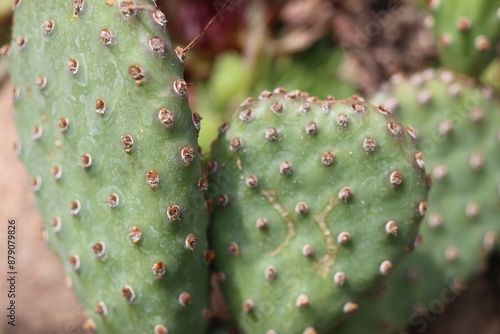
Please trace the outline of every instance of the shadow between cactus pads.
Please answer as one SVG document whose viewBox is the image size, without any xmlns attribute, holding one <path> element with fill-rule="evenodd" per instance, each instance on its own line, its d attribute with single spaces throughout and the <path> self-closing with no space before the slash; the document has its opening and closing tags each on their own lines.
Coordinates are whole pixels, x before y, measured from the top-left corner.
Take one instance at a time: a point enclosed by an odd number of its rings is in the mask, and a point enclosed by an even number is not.
<svg viewBox="0 0 500 334">
<path fill-rule="evenodd" d="M 230 123 L 222 125 L 208 166 L 212 214 L 209 238 L 215 254 L 214 265 L 231 310 L 244 333 L 325 333 L 358 308 L 360 297 L 370 291 L 382 277 L 388 274 L 393 264 L 413 249 L 420 221 L 425 213 L 428 187 L 422 157 L 410 135 L 383 106 L 373 107 L 355 95 L 347 100 L 326 99 L 321 101 L 298 91 L 286 92 L 280 88 L 272 92 L 263 92 L 258 99 L 244 101 Z"/>
</svg>

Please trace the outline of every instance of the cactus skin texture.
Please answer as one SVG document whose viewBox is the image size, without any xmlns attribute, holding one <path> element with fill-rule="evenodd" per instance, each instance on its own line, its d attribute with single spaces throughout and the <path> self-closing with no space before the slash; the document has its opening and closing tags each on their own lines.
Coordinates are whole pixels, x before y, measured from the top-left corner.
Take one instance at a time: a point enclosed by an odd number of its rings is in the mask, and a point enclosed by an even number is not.
<svg viewBox="0 0 500 334">
<path fill-rule="evenodd" d="M 419 164 L 420 155 L 413 141 L 391 114 L 365 103 L 356 95 L 345 101 L 329 99 L 322 101 L 297 91 L 286 93 L 278 88 L 274 93 L 264 91 L 258 100 L 246 99 L 229 125 L 220 126 L 221 133 L 213 148 L 212 160 L 208 163 L 210 187 L 207 193 L 213 200 L 209 240 L 215 253 L 214 265 L 231 310 L 244 333 L 324 333 L 342 319 L 357 308 L 358 299 L 390 271 L 390 266 L 412 249 L 421 217 L 424 212 L 428 185 L 424 170 Z"/>
<path fill-rule="evenodd" d="M 432 15 L 433 29 L 436 38 L 440 59 L 444 68 L 469 76 L 478 77 L 490 62 L 496 57 L 500 39 L 500 0 L 482 0 L 478 1 L 460 0 L 432 0 L 427 3 Z"/>
<path fill-rule="evenodd" d="M 15 117 L 20 139 L 20 156 L 33 180 L 36 202 L 44 221 L 49 245 L 61 259 L 73 288 L 90 317 L 83 327 L 101 333 L 203 333 L 207 325 L 203 315 L 208 303 L 208 269 L 203 257 L 207 247 L 206 229 L 208 218 L 201 183 L 201 159 L 197 144 L 198 130 L 188 105 L 182 62 L 171 47 L 163 16 L 151 2 L 137 1 L 138 7 L 122 1 L 45 1 L 17 0 L 10 69 L 16 103 Z M 173 115 L 173 124 L 167 123 L 169 115 Z"/>
<path fill-rule="evenodd" d="M 387 281 L 387 292 L 360 306 L 359 312 L 335 333 L 395 333 L 409 325 L 414 325 L 417 331 L 421 332 L 453 301 L 462 293 L 467 283 L 485 265 L 487 256 L 494 249 L 500 229 L 498 223 L 500 215 L 500 104 L 489 88 L 474 85 L 474 80 L 461 78 L 445 71 L 436 72 L 429 70 L 408 78 L 394 77 L 393 85 L 374 98 L 374 102 L 382 102 L 393 106 L 400 105 L 394 113 L 401 121 L 414 126 L 419 134 L 419 143 L 426 157 L 426 168 L 432 173 L 433 183 L 428 200 L 428 211 L 421 228 L 422 244 L 395 269 Z M 387 99 L 388 90 L 393 97 Z"/>
</svg>

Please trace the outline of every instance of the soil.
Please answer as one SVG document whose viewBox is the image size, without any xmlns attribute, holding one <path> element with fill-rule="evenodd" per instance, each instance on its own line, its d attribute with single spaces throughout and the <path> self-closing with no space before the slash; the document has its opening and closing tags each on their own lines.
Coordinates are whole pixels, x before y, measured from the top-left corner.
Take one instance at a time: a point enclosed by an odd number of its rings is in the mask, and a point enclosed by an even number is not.
<svg viewBox="0 0 500 334">
<path fill-rule="evenodd" d="M 377 89 L 382 82 L 386 81 L 393 75 L 397 73 L 410 73 L 424 69 L 435 61 L 436 53 L 432 34 L 425 25 L 425 15 L 417 10 L 412 0 L 374 0 L 370 1 L 360 0 L 336 0 L 335 13 L 331 21 L 333 37 L 335 41 L 348 49 L 350 53 L 345 69 L 348 78 L 356 78 L 354 84 L 364 92 L 372 92 Z"/>
</svg>

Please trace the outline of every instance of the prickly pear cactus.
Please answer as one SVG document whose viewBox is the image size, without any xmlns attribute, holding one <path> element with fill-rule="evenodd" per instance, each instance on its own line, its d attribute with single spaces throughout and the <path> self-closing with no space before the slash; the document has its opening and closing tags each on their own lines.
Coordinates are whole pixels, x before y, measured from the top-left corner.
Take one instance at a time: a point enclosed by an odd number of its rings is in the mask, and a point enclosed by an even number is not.
<svg viewBox="0 0 500 334">
<path fill-rule="evenodd" d="M 87 311 L 90 319 L 83 325 L 100 333 L 203 333 L 206 326 L 203 315 L 208 300 L 208 274 L 205 262 L 207 217 L 203 194 L 205 182 L 201 174 L 201 160 L 197 144 L 200 117 L 191 114 L 187 99 L 187 86 L 183 79 L 183 64 L 172 47 L 166 29 L 166 18 L 151 1 L 121 1 L 59 0 L 49 1 L 17 0 L 10 63 L 16 110 L 14 114 L 20 137 L 20 156 L 32 178 L 36 201 L 46 226 L 48 243 L 61 259 L 68 274 L 68 280 Z"/>
<path fill-rule="evenodd" d="M 500 39 L 500 0 L 482 0 L 478 1 L 460 0 L 430 0 L 428 5 L 432 15 L 431 21 L 436 38 L 440 57 L 443 67 L 465 75 L 478 77 L 486 66 L 496 57 Z"/>
<path fill-rule="evenodd" d="M 221 125 L 220 135 L 213 149 L 212 159 L 208 164 L 213 212 L 210 233 L 216 269 L 231 310 L 244 333 L 324 333 L 346 315 L 357 310 L 360 295 L 368 291 L 377 279 L 389 273 L 393 263 L 412 249 L 420 220 L 426 209 L 427 180 L 423 168 L 422 156 L 405 130 L 385 109 L 370 106 L 357 97 L 342 101 L 330 99 L 322 101 L 297 91 L 285 92 L 279 88 L 273 92 L 263 92 L 258 100 L 247 99 L 229 125 Z"/>
<path fill-rule="evenodd" d="M 500 104 L 490 89 L 475 85 L 473 80 L 457 77 L 449 72 L 426 71 L 408 78 L 395 77 L 391 86 L 387 88 L 392 96 L 388 99 L 386 90 L 373 100 L 391 105 L 399 119 L 415 126 L 418 133 L 418 141 L 426 157 L 426 166 L 432 174 L 433 182 L 428 201 L 428 212 L 421 229 L 423 243 L 396 268 L 387 281 L 387 291 L 366 304 L 360 306 L 359 313 L 337 332 L 342 334 L 359 333 L 393 333 L 413 324 L 420 333 L 453 301 L 462 293 L 467 283 L 485 264 L 487 256 L 495 246 L 500 229 L 498 222 L 500 214 Z"/>
</svg>

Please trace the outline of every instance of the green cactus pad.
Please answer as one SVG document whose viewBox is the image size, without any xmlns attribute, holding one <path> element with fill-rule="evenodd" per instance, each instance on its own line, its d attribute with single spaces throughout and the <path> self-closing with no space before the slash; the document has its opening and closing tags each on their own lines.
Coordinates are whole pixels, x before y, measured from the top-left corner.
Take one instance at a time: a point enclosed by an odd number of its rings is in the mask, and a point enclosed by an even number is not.
<svg viewBox="0 0 500 334">
<path fill-rule="evenodd" d="M 323 333 L 358 307 L 359 297 L 370 289 L 377 280 L 389 272 L 392 264 L 412 249 L 419 223 L 426 207 L 427 181 L 422 165 L 421 156 L 409 135 L 385 109 L 371 106 L 356 96 L 344 101 L 329 99 L 322 101 L 297 91 L 285 92 L 279 88 L 273 92 L 263 92 L 258 100 L 246 99 L 229 125 L 222 125 L 208 165 L 213 213 L 209 236 L 215 255 L 214 264 L 231 310 L 244 333 Z"/>
<path fill-rule="evenodd" d="M 395 115 L 403 122 L 413 125 L 419 134 L 418 140 L 426 158 L 426 167 L 432 172 L 433 184 L 428 200 L 428 213 L 421 228 L 422 244 L 396 268 L 388 279 L 386 292 L 369 303 L 361 305 L 358 314 L 336 333 L 346 334 L 355 333 L 393 333 L 413 324 L 420 333 L 453 301 L 461 294 L 468 281 L 484 266 L 487 256 L 495 246 L 497 236 L 500 231 L 498 220 L 500 216 L 500 104 L 489 88 L 475 85 L 474 80 L 456 77 L 450 72 L 436 72 L 430 70 L 415 75 L 410 78 L 394 77 L 394 82 L 375 98 L 374 102 L 383 102 L 395 109 Z"/>
<path fill-rule="evenodd" d="M 427 2 L 432 14 L 430 19 L 436 38 L 441 62 L 444 67 L 462 74 L 477 77 L 496 56 L 500 40 L 500 0 L 482 0 L 478 1 L 462 0 L 433 0 Z"/>
<path fill-rule="evenodd" d="M 10 67 L 15 99 L 15 117 L 20 139 L 20 156 L 33 180 L 36 202 L 45 223 L 49 245 L 61 259 L 68 274 L 68 279 L 90 318 L 84 326 L 99 333 L 203 333 L 207 324 L 203 315 L 208 303 L 208 269 L 205 263 L 207 215 L 203 195 L 204 182 L 201 173 L 201 160 L 197 144 L 199 117 L 191 114 L 187 99 L 187 84 L 182 80 L 183 64 L 172 47 L 167 33 L 165 16 L 154 6 L 154 1 L 115 1 L 65 0 L 49 1 L 17 0 Z"/>
</svg>

